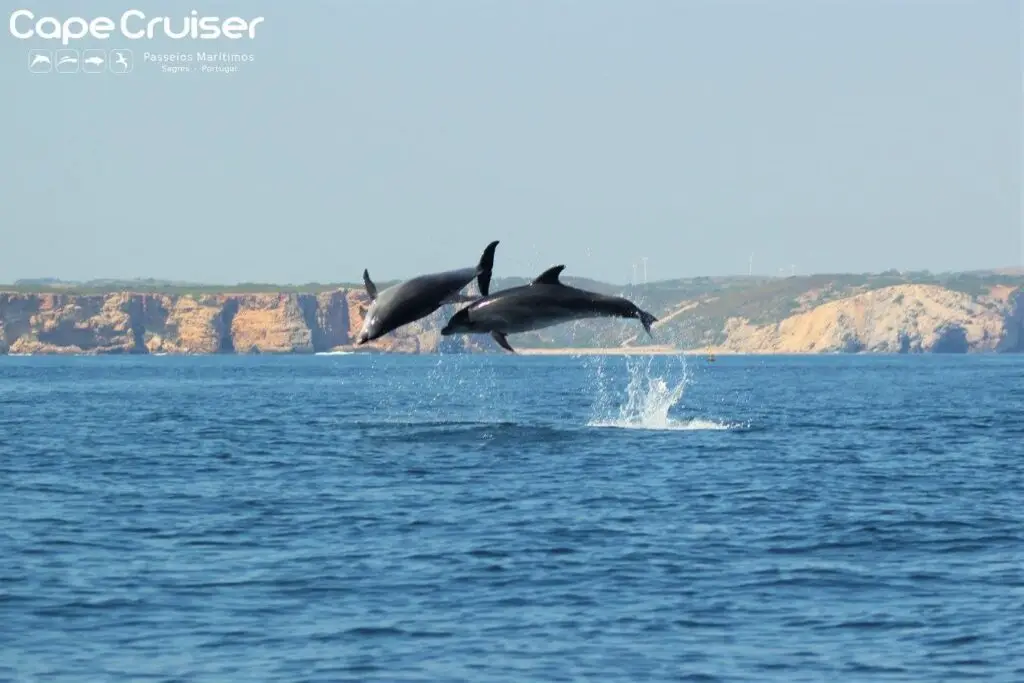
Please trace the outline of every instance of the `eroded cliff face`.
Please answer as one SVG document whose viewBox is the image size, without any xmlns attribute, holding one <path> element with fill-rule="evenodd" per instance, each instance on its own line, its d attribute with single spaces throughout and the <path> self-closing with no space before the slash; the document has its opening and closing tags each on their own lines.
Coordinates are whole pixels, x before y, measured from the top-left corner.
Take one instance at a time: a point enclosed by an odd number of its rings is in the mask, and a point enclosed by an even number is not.
<svg viewBox="0 0 1024 683">
<path fill-rule="evenodd" d="M 107 296 L 84 297 L 69 295 L 16 295 L 0 294 L 0 338 L 11 353 L 67 353 L 100 352 L 113 353 L 129 351 L 137 347 L 138 321 L 143 317 L 146 305 L 142 299 L 125 294 L 115 294 Z"/>
<path fill-rule="evenodd" d="M 726 325 L 727 340 L 720 351 L 747 353 L 817 353 L 840 352 L 916 353 L 959 353 L 1020 350 L 1020 334 L 1022 310 L 1020 292 L 994 292 L 988 296 L 974 298 L 969 295 L 932 285 L 900 285 L 868 292 L 815 307 L 774 324 L 752 325 L 742 318 L 731 318 Z"/>
<path fill-rule="evenodd" d="M 997 351 L 1009 353 L 1024 353 L 1024 288 L 1020 288 L 1009 293 L 1006 297 L 1006 307 L 1007 312 L 1004 324 L 1004 335 L 997 347 Z"/>
<path fill-rule="evenodd" d="M 0 293 L 0 353 L 49 354 L 169 353 L 175 354 L 248 353 L 310 353 L 348 347 L 361 326 L 368 301 L 364 291 L 338 290 L 319 294 L 256 294 L 203 296 L 120 293 L 94 296 Z M 411 325 L 365 347 L 382 351 L 431 352 L 439 345 L 443 311 L 415 325 Z"/>
<path fill-rule="evenodd" d="M 308 353 L 351 348 L 370 302 L 364 290 L 340 290 L 316 294 L 177 295 L 122 293 L 104 295 L 34 294 L 0 293 L 0 353 L 45 354 L 152 353 L 185 354 L 240 353 Z M 898 285 L 816 305 L 809 294 L 800 312 L 773 324 L 755 325 L 742 317 L 730 318 L 725 325 L 727 340 L 718 350 L 725 353 L 932 352 L 1024 352 L 1024 288 L 996 287 L 985 296 L 974 297 L 934 285 Z M 496 346 L 487 335 L 441 337 L 440 328 L 459 307 L 448 305 L 428 317 L 363 346 L 357 350 L 409 353 L 497 351 Z M 683 306 L 677 314 L 685 317 L 689 309 Z"/>
</svg>

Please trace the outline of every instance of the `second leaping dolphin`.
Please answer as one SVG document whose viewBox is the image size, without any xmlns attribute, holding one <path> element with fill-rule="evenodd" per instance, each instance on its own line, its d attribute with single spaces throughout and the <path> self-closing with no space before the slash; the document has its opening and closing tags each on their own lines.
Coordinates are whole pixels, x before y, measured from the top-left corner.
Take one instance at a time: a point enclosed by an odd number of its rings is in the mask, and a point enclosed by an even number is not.
<svg viewBox="0 0 1024 683">
<path fill-rule="evenodd" d="M 371 302 L 364 318 L 362 328 L 355 341 L 357 346 L 374 340 L 400 327 L 424 318 L 448 303 L 462 303 L 478 299 L 460 293 L 476 277 L 481 296 L 488 294 L 492 274 L 495 250 L 500 241 L 496 240 L 487 245 L 477 265 L 473 267 L 421 275 L 397 284 L 379 292 L 366 269 L 363 274 L 364 285 Z"/>
<path fill-rule="evenodd" d="M 605 295 L 565 285 L 558 278 L 565 265 L 557 265 L 546 270 L 529 284 L 500 291 L 478 299 L 453 315 L 441 332 L 442 335 L 473 333 L 489 333 L 502 348 L 515 353 L 505 335 L 532 331 L 575 320 L 600 317 L 637 318 L 651 338 L 651 324 L 658 319 L 625 298 Z"/>
</svg>

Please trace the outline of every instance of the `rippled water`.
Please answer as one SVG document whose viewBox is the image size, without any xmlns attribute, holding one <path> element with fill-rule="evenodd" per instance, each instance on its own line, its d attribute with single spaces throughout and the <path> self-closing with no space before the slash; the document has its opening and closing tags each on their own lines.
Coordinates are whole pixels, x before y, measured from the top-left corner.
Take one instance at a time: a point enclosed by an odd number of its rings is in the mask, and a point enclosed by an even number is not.
<svg viewBox="0 0 1024 683">
<path fill-rule="evenodd" d="M 891 357 L 721 358 L 714 364 L 678 359 L 352 356 L 314 357 L 0 358 L 0 679 L 20 681 L 670 681 L 884 681 L 1024 680 L 1024 357 Z"/>
</svg>

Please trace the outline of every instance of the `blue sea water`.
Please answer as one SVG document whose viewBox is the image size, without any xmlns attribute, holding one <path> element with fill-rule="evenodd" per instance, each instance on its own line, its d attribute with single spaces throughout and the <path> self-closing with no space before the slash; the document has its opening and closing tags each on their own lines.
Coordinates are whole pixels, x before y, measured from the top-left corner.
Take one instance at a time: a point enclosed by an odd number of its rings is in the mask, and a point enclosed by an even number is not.
<svg viewBox="0 0 1024 683">
<path fill-rule="evenodd" d="M 0 679 L 16 681 L 394 681 L 1022 681 L 1024 670 L 1024 358 L 1004 356 L 719 357 L 717 364 L 676 357 L 346 356 L 0 358 Z"/>
</svg>

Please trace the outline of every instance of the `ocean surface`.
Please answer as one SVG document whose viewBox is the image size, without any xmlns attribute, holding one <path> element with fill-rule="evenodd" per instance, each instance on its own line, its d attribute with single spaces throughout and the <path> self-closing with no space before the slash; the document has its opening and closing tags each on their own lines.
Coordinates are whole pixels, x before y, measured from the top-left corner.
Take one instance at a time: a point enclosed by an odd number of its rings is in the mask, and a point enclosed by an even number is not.
<svg viewBox="0 0 1024 683">
<path fill-rule="evenodd" d="M 457 681 L 1024 681 L 1024 356 L 864 356 L 679 358 L 345 355 L 296 357 L 0 357 L 0 680 L 60 682 Z"/>
</svg>

